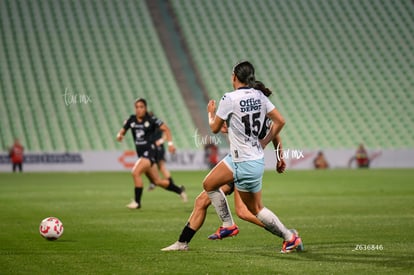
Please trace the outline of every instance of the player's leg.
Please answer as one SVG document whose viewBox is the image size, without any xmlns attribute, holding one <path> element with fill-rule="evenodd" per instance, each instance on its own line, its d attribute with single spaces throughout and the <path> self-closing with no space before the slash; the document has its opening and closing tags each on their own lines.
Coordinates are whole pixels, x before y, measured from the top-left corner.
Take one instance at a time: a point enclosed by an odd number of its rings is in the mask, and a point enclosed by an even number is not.
<svg viewBox="0 0 414 275">
<path fill-rule="evenodd" d="M 164 176 L 162 177 L 167 179 L 171 177 L 171 174 L 169 170 L 167 169 L 166 164 L 164 159 L 158 161 L 158 168 L 161 173 Z"/>
<path fill-rule="evenodd" d="M 234 193 L 234 197 L 236 210 L 238 217 L 244 220 L 248 221 L 257 225 L 264 228 L 273 234 L 277 234 L 275 233 L 280 231 L 279 230 L 269 229 L 254 215 L 250 212 L 244 203 L 241 198 L 238 190 L 236 189 Z M 284 241 L 282 245 L 282 253 L 287 253 L 293 251 L 296 247 L 296 250 L 300 251 L 304 249 L 303 245 L 300 239 L 296 230 L 292 229 L 293 230 L 288 230 L 295 235 L 294 238 L 288 241 Z M 277 215 L 276 218 L 278 220 Z"/>
<path fill-rule="evenodd" d="M 188 245 L 196 233 L 202 226 L 205 220 L 208 207 L 212 204 L 206 192 L 202 191 L 197 197 L 195 201 L 193 210 L 178 239 L 178 241 L 171 245 L 160 250 L 169 251 L 188 250 Z M 224 185 L 221 190 L 227 195 L 232 193 L 234 186 L 232 185 Z"/>
<path fill-rule="evenodd" d="M 163 177 L 163 179 L 167 179 L 169 183 L 175 185 L 174 181 L 169 170 L 167 169 L 165 160 L 164 155 L 163 153 L 162 156 L 158 161 L 157 165 L 158 169 L 161 173 Z"/>
<path fill-rule="evenodd" d="M 235 183 L 241 199 L 251 213 L 255 215 L 265 226 L 266 229 L 272 233 L 284 239 L 282 247 L 282 252 L 286 253 L 292 251 L 301 244 L 301 240 L 297 234 L 293 233 L 285 227 L 285 226 L 273 212 L 265 207 L 262 202 L 262 180 L 264 169 L 264 159 L 259 160 L 255 160 L 238 163 L 235 169 L 235 173 L 237 180 Z"/>
<path fill-rule="evenodd" d="M 194 208 L 192 212 L 177 241 L 171 245 L 160 250 L 167 251 L 188 250 L 188 244 L 191 240 L 196 232 L 200 229 L 204 222 L 206 215 L 208 206 L 212 203 L 205 190 L 198 195 L 194 204 Z M 233 181 L 233 174 L 231 168 L 229 168 L 225 162 L 226 157 L 225 159 L 221 160 L 206 177 L 204 180 L 215 180 L 220 181 L 220 185 L 223 185 L 222 189 L 222 192 L 229 194 L 233 191 L 232 189 L 233 187 L 229 185 L 224 185 L 225 184 Z M 223 173 L 223 177 L 214 177 L 215 171 L 222 171 L 224 168 L 229 171 Z"/>
<path fill-rule="evenodd" d="M 206 215 L 208 207 L 212 204 L 206 192 L 202 191 L 198 196 L 195 201 L 193 210 L 192 214 L 191 214 L 187 224 L 192 230 L 197 231 L 201 228 L 204 222 Z M 221 189 L 226 196 L 232 193 L 233 191 L 233 185 L 226 184 L 221 187 Z"/>
<path fill-rule="evenodd" d="M 227 200 L 223 192 L 219 189 L 223 184 L 234 181 L 233 168 L 234 170 L 233 163 L 230 156 L 226 156 L 226 158 L 217 165 L 210 172 L 206 177 L 203 182 L 203 186 L 209 197 L 218 215 L 222 222 L 222 226 L 213 234 L 209 236 L 209 239 L 221 239 L 225 237 L 236 235 L 238 233 L 238 229 L 233 220 Z"/>
<path fill-rule="evenodd" d="M 131 171 L 131 174 L 133 178 L 134 184 L 134 188 L 135 198 L 131 203 L 126 206 L 131 209 L 136 209 L 141 207 L 141 201 L 143 186 L 142 174 L 146 173 L 151 166 L 151 162 L 149 159 L 140 157 L 136 162 L 133 167 Z"/>
<path fill-rule="evenodd" d="M 169 171 L 166 167 L 165 162 L 164 160 L 158 160 L 157 163 L 157 167 L 159 172 L 161 172 L 163 180 L 164 179 L 170 179 L 171 177 L 171 175 Z M 157 185 L 153 182 L 151 181 L 149 186 L 148 191 L 150 191 L 154 190 Z"/>
<path fill-rule="evenodd" d="M 234 190 L 234 200 L 236 213 L 239 218 L 257 225 L 264 228 L 264 224 L 254 215 L 250 212 L 240 197 L 240 196 L 238 189 Z"/>
<path fill-rule="evenodd" d="M 173 251 L 188 250 L 190 246 L 188 245 L 198 230 L 204 222 L 206 216 L 207 208 L 211 203 L 205 191 L 202 191 L 197 197 L 195 201 L 193 210 L 179 237 L 177 241 L 171 245 L 160 250 L 163 251 Z"/>
<path fill-rule="evenodd" d="M 262 180 L 264 169 L 264 159 L 259 160 L 249 161 L 238 163 L 235 169 L 237 180 L 235 184 L 241 199 L 246 206 L 248 210 L 260 220 L 271 233 L 290 241 L 292 234 L 279 220 L 273 212 L 265 208 L 262 202 Z"/>
<path fill-rule="evenodd" d="M 168 179 L 171 177 L 171 173 L 170 172 L 167 168 L 166 166 L 165 155 L 165 149 L 163 145 L 159 145 L 161 146 L 157 146 L 157 158 L 156 156 L 158 170 L 160 171 L 164 179 Z M 148 190 L 151 191 L 157 186 L 152 182 L 151 181 Z"/>
<path fill-rule="evenodd" d="M 146 175 L 149 180 L 150 181 L 149 186 L 147 190 L 150 191 L 154 190 L 156 186 L 151 180 L 149 175 L 147 172 Z"/>
<path fill-rule="evenodd" d="M 261 191 L 255 192 L 247 192 L 239 191 L 240 196 L 242 200 L 246 205 L 249 210 L 264 224 L 266 229 L 273 234 L 278 236 L 284 239 L 281 252 L 284 253 L 288 253 L 296 249 L 302 242 L 300 237 L 295 233 L 289 230 L 279 219 L 272 211 L 263 206 L 261 199 Z"/>
<path fill-rule="evenodd" d="M 155 185 L 160 186 L 165 189 L 172 192 L 177 193 L 181 197 L 184 202 L 188 201 L 184 186 L 178 187 L 174 182 L 171 177 L 167 179 L 164 179 L 166 178 L 161 179 L 158 173 L 157 167 L 154 165 L 152 165 L 147 172 L 147 176 L 149 177 L 150 181 L 154 183 Z"/>
</svg>

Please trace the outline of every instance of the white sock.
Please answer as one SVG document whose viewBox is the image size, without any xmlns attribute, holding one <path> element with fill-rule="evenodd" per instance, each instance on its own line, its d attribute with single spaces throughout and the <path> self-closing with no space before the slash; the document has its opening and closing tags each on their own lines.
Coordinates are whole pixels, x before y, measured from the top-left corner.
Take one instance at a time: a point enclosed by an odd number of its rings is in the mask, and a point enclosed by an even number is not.
<svg viewBox="0 0 414 275">
<path fill-rule="evenodd" d="M 265 226 L 267 230 L 271 232 L 271 233 L 280 237 L 287 241 L 290 241 L 293 235 L 282 223 L 276 215 L 270 210 L 264 207 L 256 216 Z"/>
<path fill-rule="evenodd" d="M 234 223 L 230 210 L 226 197 L 223 192 L 220 189 L 216 190 L 207 192 L 212 204 L 214 207 L 220 219 L 221 219 L 223 223 L 222 227 L 228 227 L 233 225 Z"/>
</svg>

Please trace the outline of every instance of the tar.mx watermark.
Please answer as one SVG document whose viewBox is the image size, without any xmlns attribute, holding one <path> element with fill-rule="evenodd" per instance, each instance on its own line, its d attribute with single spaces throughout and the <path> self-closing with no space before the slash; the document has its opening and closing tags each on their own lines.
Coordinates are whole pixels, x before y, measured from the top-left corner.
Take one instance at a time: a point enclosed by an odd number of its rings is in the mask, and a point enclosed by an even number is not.
<svg viewBox="0 0 414 275">
<path fill-rule="evenodd" d="M 290 148 L 284 149 L 280 149 L 280 142 L 275 149 L 277 160 L 279 161 L 283 159 L 287 160 L 290 159 L 300 159 L 304 158 L 304 154 L 302 150 L 294 149 L 288 149 Z"/>
<path fill-rule="evenodd" d="M 194 136 L 194 141 L 197 148 L 198 148 L 201 146 L 209 145 L 211 144 L 218 145 L 222 143 L 220 136 L 213 135 L 211 136 L 207 135 L 203 136 L 199 134 L 198 129 L 196 129 L 193 138 Z"/>
<path fill-rule="evenodd" d="M 63 97 L 64 97 L 64 101 L 66 105 L 67 106 L 79 104 L 85 104 L 92 103 L 92 100 L 90 96 L 85 94 L 80 94 L 74 93 L 68 88 L 66 88 Z"/>
</svg>

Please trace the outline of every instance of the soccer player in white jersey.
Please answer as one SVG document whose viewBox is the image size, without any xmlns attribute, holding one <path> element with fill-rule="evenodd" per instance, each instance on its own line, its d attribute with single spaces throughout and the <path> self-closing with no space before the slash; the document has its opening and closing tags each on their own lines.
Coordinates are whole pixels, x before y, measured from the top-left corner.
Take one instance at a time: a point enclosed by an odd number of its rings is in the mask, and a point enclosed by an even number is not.
<svg viewBox="0 0 414 275">
<path fill-rule="evenodd" d="M 202 191 L 197 197 L 194 203 L 194 207 L 192 212 L 181 232 L 177 241 L 171 245 L 160 250 L 163 251 L 172 251 L 189 250 L 189 244 L 196 233 L 202 226 L 206 217 L 207 210 L 211 202 L 206 192 Z M 234 201 L 236 213 L 238 217 L 264 228 L 264 226 L 247 208 L 241 200 L 237 190 L 234 189 L 233 174 L 227 163 L 230 162 L 231 155 L 228 155 L 218 163 L 210 172 L 206 177 L 205 181 L 211 176 L 218 174 L 222 176 L 221 179 L 223 184 L 220 189 L 228 196 L 234 192 Z M 265 147 L 270 140 L 268 135 L 272 126 L 270 120 L 266 117 L 265 121 L 261 123 L 262 127 L 259 137 L 262 147 Z M 214 240 L 221 239 L 225 237 L 233 236 L 237 234 L 239 230 L 232 230 L 230 235 L 220 235 L 220 231 L 209 236 L 209 240 Z M 278 158 L 276 154 L 276 171 L 279 173 L 283 173 L 285 169 L 286 165 L 283 159 Z M 263 91 L 267 97 L 273 93 L 261 82 L 256 80 L 255 88 Z M 272 141 L 273 145 L 275 149 L 282 150 L 282 142 L 280 136 L 276 135 Z M 222 127 L 221 132 L 227 133 L 227 127 Z M 228 170 L 225 177 L 223 172 L 223 171 Z M 222 171 L 220 173 L 216 173 L 217 169 Z"/>
<path fill-rule="evenodd" d="M 225 94 L 221 100 L 216 113 L 216 101 L 210 100 L 207 107 L 210 127 L 213 133 L 218 133 L 225 121 L 227 123 L 230 146 L 231 160 L 227 163 L 231 168 L 236 188 L 249 211 L 259 219 L 271 233 L 283 238 L 281 253 L 288 253 L 293 251 L 303 243 L 296 231 L 289 231 L 273 212 L 265 207 L 262 202 L 262 178 L 264 170 L 264 153 L 258 137 L 261 127 L 260 123 L 264 121 L 266 116 L 273 121 L 270 137 L 277 135 L 285 124 L 284 119 L 262 91 L 254 89 L 255 79 L 255 71 L 253 65 L 247 61 L 239 62 L 233 69 L 232 80 L 234 91 Z M 233 235 L 238 229 L 234 222 L 224 193 L 220 190 L 221 180 L 214 180 L 214 176 L 203 182 L 203 186 L 223 224 L 216 232 L 221 238 Z"/>
</svg>

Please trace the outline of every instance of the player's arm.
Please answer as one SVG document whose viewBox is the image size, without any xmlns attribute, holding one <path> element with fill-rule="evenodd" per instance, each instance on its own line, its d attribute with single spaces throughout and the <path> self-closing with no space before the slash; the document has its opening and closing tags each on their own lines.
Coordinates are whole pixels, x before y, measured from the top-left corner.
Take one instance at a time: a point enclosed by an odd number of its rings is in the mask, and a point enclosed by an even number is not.
<svg viewBox="0 0 414 275">
<path fill-rule="evenodd" d="M 117 141 L 121 142 L 123 139 L 123 138 L 130 127 L 131 118 L 130 118 L 126 120 L 125 120 L 123 124 L 123 126 L 119 131 L 116 137 Z"/>
<path fill-rule="evenodd" d="M 268 143 L 272 142 L 273 146 L 274 146 L 276 157 L 276 171 L 279 173 L 283 173 L 286 167 L 286 164 L 283 159 L 282 144 L 282 142 L 279 134 L 273 137 L 273 139 L 270 138 L 272 134 L 272 129 L 274 126 L 272 123 L 268 132 L 266 136 L 262 139 L 260 139 L 260 141 L 262 148 L 266 147 Z"/>
<path fill-rule="evenodd" d="M 124 136 L 126 132 L 127 131 L 123 128 L 121 128 L 118 133 L 116 137 L 117 141 L 121 142 L 122 141 Z"/>
<path fill-rule="evenodd" d="M 276 108 L 273 108 L 267 115 L 272 121 L 273 122 L 269 135 L 268 135 L 271 140 L 277 136 L 285 124 L 285 121 L 283 117 Z"/>
<path fill-rule="evenodd" d="M 156 146 L 160 146 L 165 142 L 166 138 L 166 136 L 164 132 L 162 133 L 162 137 L 155 142 Z"/>
<path fill-rule="evenodd" d="M 224 122 L 220 130 L 221 133 L 226 134 L 228 133 L 228 129 L 227 124 L 228 123 Z"/>
<path fill-rule="evenodd" d="M 281 141 L 279 134 L 281 130 L 285 124 L 285 121 L 283 117 L 276 108 L 273 108 L 267 115 L 272 121 L 273 122 L 272 126 L 270 130 L 270 137 L 272 137 L 272 140 L 274 147 L 275 145 L 277 162 L 276 165 L 276 169 L 278 173 L 282 173 L 285 169 L 286 165 L 282 158 L 280 157 L 282 148 L 280 147 L 282 146 Z"/>
<path fill-rule="evenodd" d="M 209 125 L 213 133 L 215 134 L 219 132 L 221 130 L 224 123 L 224 120 L 217 116 L 216 116 L 215 112 L 216 108 L 216 105 L 214 100 L 210 100 L 208 103 L 207 108 L 208 115 Z"/>
<path fill-rule="evenodd" d="M 276 170 L 278 173 L 282 173 L 284 172 L 286 168 L 286 164 L 284 160 L 283 155 L 282 142 L 279 134 L 277 134 L 272 141 L 275 150 L 276 156 Z"/>
<path fill-rule="evenodd" d="M 168 149 L 170 153 L 174 153 L 176 150 L 176 149 L 173 143 L 172 136 L 171 132 L 168 126 L 164 123 L 159 126 L 161 132 L 162 130 L 165 135 L 166 139 L 168 143 Z"/>
</svg>

